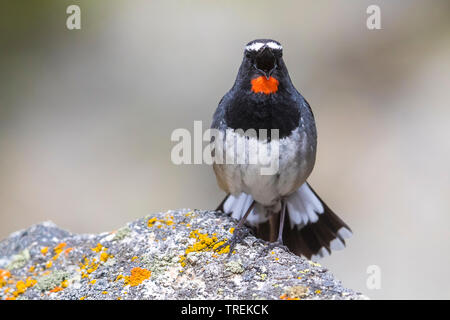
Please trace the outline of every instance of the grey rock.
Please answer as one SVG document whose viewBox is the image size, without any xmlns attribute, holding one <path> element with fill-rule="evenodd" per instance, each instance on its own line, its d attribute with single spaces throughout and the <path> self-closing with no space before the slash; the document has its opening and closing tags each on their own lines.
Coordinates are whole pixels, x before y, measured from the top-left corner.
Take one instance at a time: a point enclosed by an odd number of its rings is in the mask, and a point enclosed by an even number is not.
<svg viewBox="0 0 450 320">
<path fill-rule="evenodd" d="M 242 243 L 237 245 L 233 254 L 228 259 L 226 251 L 215 251 L 219 244 L 232 236 L 228 230 L 237 223 L 227 215 L 219 212 L 182 209 L 154 214 L 127 224 L 116 233 L 112 232 L 93 235 L 74 234 L 60 229 L 49 221 L 14 233 L 0 243 L 0 299 L 12 298 L 21 299 L 278 299 L 282 298 L 301 299 L 368 299 L 363 295 L 345 287 L 327 270 L 319 265 L 278 248 L 270 252 L 265 249 L 266 244 L 259 242 L 252 235 L 247 236 Z M 44 247 L 48 247 L 47 253 L 41 251 Z M 15 267 L 10 270 L 5 270 L 11 266 Z"/>
</svg>

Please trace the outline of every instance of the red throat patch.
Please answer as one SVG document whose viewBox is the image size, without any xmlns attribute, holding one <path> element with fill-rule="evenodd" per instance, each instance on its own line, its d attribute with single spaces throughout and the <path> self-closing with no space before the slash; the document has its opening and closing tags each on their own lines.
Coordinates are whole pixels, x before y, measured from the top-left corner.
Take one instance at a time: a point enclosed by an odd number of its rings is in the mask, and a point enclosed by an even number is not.
<svg viewBox="0 0 450 320">
<path fill-rule="evenodd" d="M 251 80 L 252 87 L 251 90 L 255 93 L 260 93 L 269 94 L 274 93 L 278 91 L 278 87 L 279 81 L 273 77 L 271 76 L 268 80 L 265 76 L 261 76 Z"/>
</svg>

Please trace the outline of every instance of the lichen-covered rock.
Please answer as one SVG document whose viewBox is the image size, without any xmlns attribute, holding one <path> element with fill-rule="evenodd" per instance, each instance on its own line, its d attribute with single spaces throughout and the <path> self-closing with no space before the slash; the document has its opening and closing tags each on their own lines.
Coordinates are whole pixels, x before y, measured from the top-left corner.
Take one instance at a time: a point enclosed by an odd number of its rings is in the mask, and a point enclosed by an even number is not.
<svg viewBox="0 0 450 320">
<path fill-rule="evenodd" d="M 193 211 L 184 209 L 151 215 L 128 224 L 115 232 L 92 235 L 71 234 L 48 222 L 33 226 L 26 230 L 14 233 L 0 243 L 0 299 L 238 299 L 365 299 L 362 295 L 344 287 L 325 269 L 317 264 L 294 255 L 279 248 L 268 252 L 264 243 L 251 236 L 247 236 L 228 258 L 229 247 L 221 246 L 231 235 L 235 222 L 227 215 L 211 211 Z"/>
</svg>

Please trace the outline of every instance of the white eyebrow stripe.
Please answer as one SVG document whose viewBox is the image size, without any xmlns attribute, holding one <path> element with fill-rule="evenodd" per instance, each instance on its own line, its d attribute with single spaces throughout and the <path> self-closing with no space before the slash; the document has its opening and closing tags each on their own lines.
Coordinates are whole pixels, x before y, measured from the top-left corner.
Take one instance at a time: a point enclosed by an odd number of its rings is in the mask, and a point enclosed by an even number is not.
<svg viewBox="0 0 450 320">
<path fill-rule="evenodd" d="M 259 42 L 255 42 L 255 43 L 250 44 L 252 45 L 247 45 L 245 48 L 246 50 L 251 51 L 257 51 L 262 47 L 264 46 L 264 43 Z"/>
<path fill-rule="evenodd" d="M 274 42 L 263 43 L 261 42 L 256 42 L 246 46 L 245 49 L 248 51 L 257 51 L 263 47 L 265 45 L 267 45 L 269 48 L 277 50 L 281 50 L 282 48 L 282 46 Z"/>
<path fill-rule="evenodd" d="M 274 42 L 269 42 L 268 41 L 267 46 L 273 49 L 280 50 L 282 49 L 282 46 Z"/>
</svg>

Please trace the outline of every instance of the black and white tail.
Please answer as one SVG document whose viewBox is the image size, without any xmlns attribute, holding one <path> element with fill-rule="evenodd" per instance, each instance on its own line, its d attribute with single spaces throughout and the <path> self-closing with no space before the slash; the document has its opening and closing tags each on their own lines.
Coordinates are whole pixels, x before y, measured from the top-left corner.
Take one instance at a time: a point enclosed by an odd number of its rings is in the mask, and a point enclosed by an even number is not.
<svg viewBox="0 0 450 320">
<path fill-rule="evenodd" d="M 340 250 L 345 248 L 345 239 L 352 237 L 352 232 L 348 225 L 337 216 L 321 199 L 307 183 L 304 183 L 297 191 L 287 197 L 287 211 L 283 229 L 283 243 L 294 253 L 298 255 L 302 255 L 312 260 L 317 260 L 325 256 L 330 255 L 333 250 Z M 257 237 L 272 242 L 276 240 L 279 226 L 279 213 L 268 212 L 266 208 L 257 203 L 249 215 L 245 223 L 254 230 Z M 244 193 L 237 196 L 230 195 L 225 198 L 218 208 L 224 212 L 231 212 L 233 218 L 238 220 L 243 216 L 253 200 L 252 196 Z"/>
</svg>

